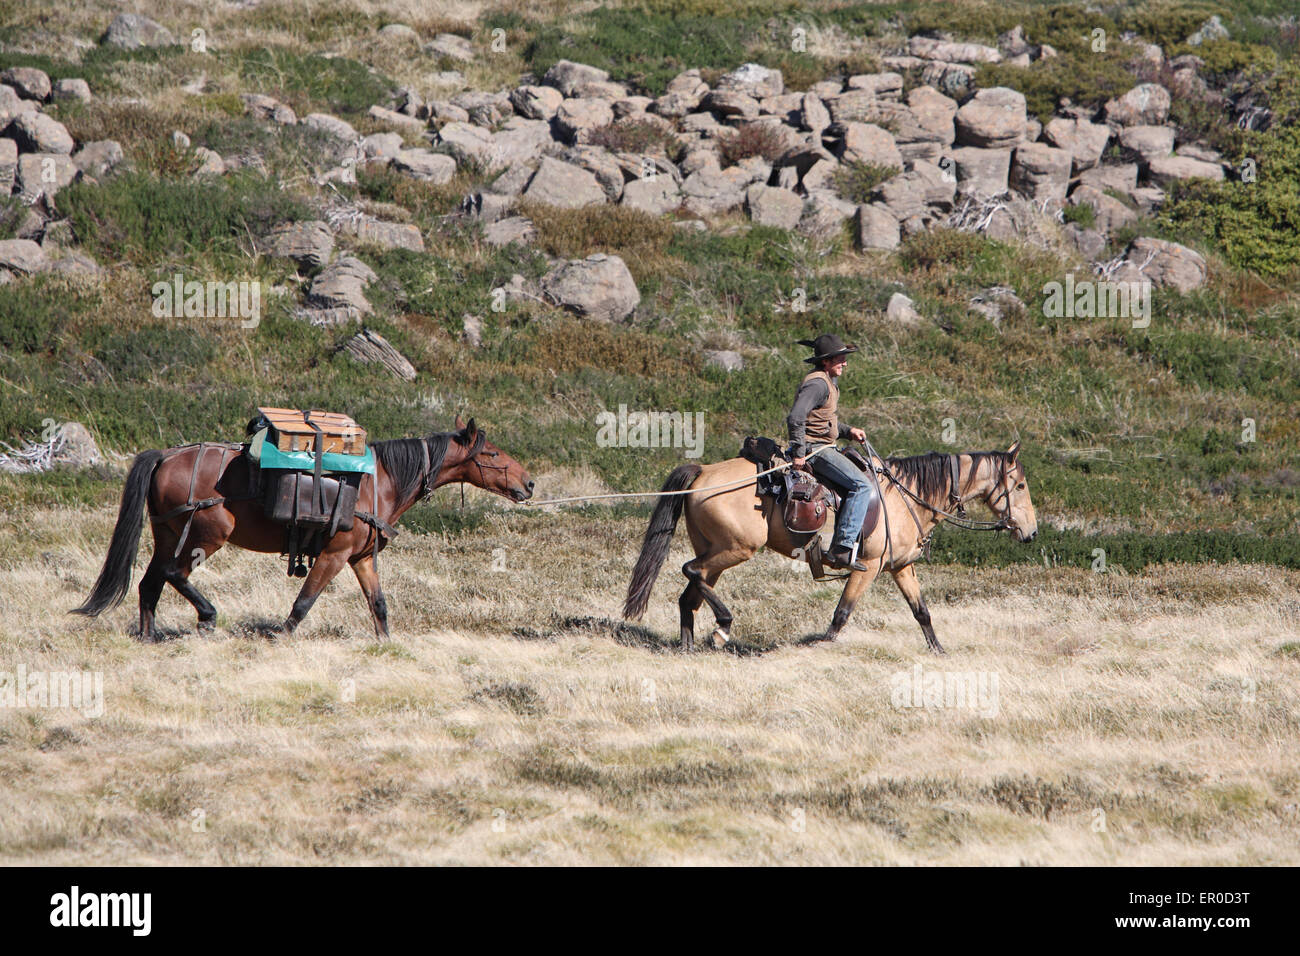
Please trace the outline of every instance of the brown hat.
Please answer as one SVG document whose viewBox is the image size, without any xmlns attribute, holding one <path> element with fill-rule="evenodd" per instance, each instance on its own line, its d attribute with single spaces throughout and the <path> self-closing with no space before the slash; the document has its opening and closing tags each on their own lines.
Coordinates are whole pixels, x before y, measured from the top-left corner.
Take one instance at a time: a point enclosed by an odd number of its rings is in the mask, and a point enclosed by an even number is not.
<svg viewBox="0 0 1300 956">
<path fill-rule="evenodd" d="M 818 336 L 815 340 L 800 340 L 797 344 L 808 346 L 814 350 L 814 355 L 804 360 L 811 364 L 815 364 L 824 359 L 836 357 L 858 351 L 857 346 L 847 345 L 837 335 L 826 333 Z"/>
</svg>

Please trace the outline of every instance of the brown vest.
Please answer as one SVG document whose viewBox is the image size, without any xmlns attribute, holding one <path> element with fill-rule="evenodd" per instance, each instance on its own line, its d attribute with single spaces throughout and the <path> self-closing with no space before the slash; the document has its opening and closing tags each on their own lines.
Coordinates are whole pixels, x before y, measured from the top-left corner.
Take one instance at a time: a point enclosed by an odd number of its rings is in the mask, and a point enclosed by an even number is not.
<svg viewBox="0 0 1300 956">
<path fill-rule="evenodd" d="M 828 387 L 828 398 L 824 404 L 810 412 L 807 419 L 805 435 L 807 444 L 811 446 L 835 442 L 838 437 L 838 423 L 837 414 L 839 389 L 825 370 L 814 370 L 804 377 L 800 385 L 816 377 L 825 381 Z"/>
</svg>

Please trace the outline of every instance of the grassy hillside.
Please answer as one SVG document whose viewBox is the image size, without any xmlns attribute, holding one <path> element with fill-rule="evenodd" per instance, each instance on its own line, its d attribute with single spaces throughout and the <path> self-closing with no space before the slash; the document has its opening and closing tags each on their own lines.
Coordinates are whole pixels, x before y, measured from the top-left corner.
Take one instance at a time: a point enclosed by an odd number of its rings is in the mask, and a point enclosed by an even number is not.
<svg viewBox="0 0 1300 956">
<path fill-rule="evenodd" d="M 62 190 L 57 203 L 84 249 L 112 271 L 98 282 L 39 276 L 0 287 L 0 435 L 12 443 L 39 432 L 45 419 L 83 421 L 105 447 L 125 453 L 199 439 L 236 438 L 255 404 L 315 405 L 352 413 L 379 439 L 447 427 L 457 410 L 475 414 L 504 448 L 556 482 L 539 493 L 559 494 L 576 473 L 613 490 L 650 490 L 681 459 L 681 450 L 599 448 L 595 415 L 617 407 L 705 413 L 706 460 L 732 455 L 746 433 L 782 436 L 784 416 L 803 367 L 795 340 L 833 329 L 860 346 L 843 384 L 844 414 L 885 454 L 1004 447 L 1019 436 L 1050 553 L 1029 556 L 983 538 L 945 536 L 936 559 L 1087 561 L 1094 546 L 1126 549 L 1130 561 L 1230 556 L 1300 566 L 1300 303 L 1300 272 L 1258 207 L 1215 218 L 1230 198 L 1190 191 L 1139 231 L 1191 243 L 1209 258 L 1210 282 L 1192 294 L 1156 291 L 1150 328 L 1133 330 L 1125 320 L 1044 318 L 1042 285 L 1087 267 L 1071 255 L 939 231 L 909 239 L 896 253 L 857 254 L 846 236 L 823 244 L 726 215 L 701 234 L 615 206 L 531 212 L 541 235 L 536 249 L 494 249 L 442 217 L 485 178 L 463 170 L 451 184 L 433 187 L 382 171 L 320 191 L 307 178 L 331 165 L 331 143 L 303 126 L 272 132 L 243 115 L 238 92 L 272 92 L 302 113 L 324 109 L 374 132 L 364 110 L 431 70 L 461 65 L 475 88 L 508 86 L 564 57 L 593 63 L 653 94 L 687 65 L 717 73 L 750 59 L 783 68 L 789 88 L 864 68 L 908 32 L 941 26 L 960 38 L 987 40 L 1014 24 L 1083 64 L 1081 32 L 1138 30 L 1171 50 L 1211 12 L 1220 12 L 1234 39 L 1213 51 L 1236 83 L 1257 82 L 1284 109 L 1296 63 L 1293 33 L 1268 27 L 1285 3 L 1115 5 L 1090 15 L 1071 5 L 716 3 L 711 0 L 651 0 L 567 11 L 567 5 L 483 4 L 476 20 L 421 20 L 409 8 L 342 4 L 304 21 L 286 3 L 195 15 L 212 38 L 212 52 L 36 49 L 42 21 L 22 5 L 7 8 L 0 66 L 36 65 L 57 77 L 85 76 L 98 93 L 93 103 L 50 107 L 78 139 L 117 138 L 136 171 Z M 291 316 L 301 281 L 290 264 L 258 254 L 256 238 L 277 221 L 318 216 L 323 201 L 384 210 L 421 228 L 427 253 L 356 248 L 382 278 L 369 292 L 378 314 L 366 322 L 400 348 L 420 373 L 410 385 L 338 353 L 354 329 L 314 329 Z M 493 312 L 491 292 L 517 273 L 534 280 L 548 268 L 544 253 L 572 257 L 599 251 L 620 253 L 632 268 L 643 302 L 628 323 L 592 326 L 535 303 Z M 151 284 L 178 271 L 279 287 L 253 332 L 201 320 L 157 320 L 149 310 Z M 111 503 L 119 492 L 114 476 L 61 473 L 0 479 L 0 506 Z M 427 33 L 447 29 L 483 40 L 504 29 L 507 50 L 464 66 L 433 55 L 397 56 L 373 32 L 398 18 Z M 1269 188 L 1296 190 L 1296 124 L 1236 138 L 1204 116 L 1185 116 L 1224 147 L 1278 157 Z M 168 137 L 183 128 L 196 146 L 261 155 L 269 176 L 246 172 L 195 183 Z M 1113 65 L 1069 71 L 1076 103 L 1126 89 L 1138 78 Z M 966 307 L 971 295 L 993 284 L 1012 287 L 1027 306 L 995 327 Z M 882 310 L 893 292 L 905 290 L 928 321 L 916 331 L 889 325 Z M 64 31 L 95 39 L 109 16 L 69 7 Z M 736 348 L 747 368 L 731 375 L 704 365 L 704 348 Z M 426 507 L 410 516 L 415 528 L 473 525 L 481 516 L 442 517 Z M 475 350 L 458 341 L 464 314 L 483 317 L 483 346 Z M 791 23 L 815 32 L 817 55 L 787 50 Z M 1014 79 L 1029 88 L 1064 80 L 1034 67 Z M 201 71 L 207 80 L 202 96 L 178 91 Z M 1243 441 L 1245 418 L 1256 422 L 1255 441 Z M 20 211 L 0 215 L 11 231 Z M 956 441 L 942 444 L 948 418 Z M 807 311 L 792 310 L 801 289 Z"/>
</svg>

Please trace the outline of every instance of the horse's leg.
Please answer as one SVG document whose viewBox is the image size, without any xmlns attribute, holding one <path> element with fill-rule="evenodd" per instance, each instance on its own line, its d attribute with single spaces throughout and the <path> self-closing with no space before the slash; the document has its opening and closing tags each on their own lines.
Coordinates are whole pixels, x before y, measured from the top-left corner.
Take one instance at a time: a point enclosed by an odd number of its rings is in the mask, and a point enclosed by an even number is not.
<svg viewBox="0 0 1300 956">
<path fill-rule="evenodd" d="M 895 581 L 910 607 L 916 621 L 920 625 L 927 642 L 928 649 L 933 653 L 942 655 L 946 653 L 940 644 L 932 627 L 930 615 L 921 593 L 919 583 L 913 565 L 908 565 L 892 573 Z"/>
<path fill-rule="evenodd" d="M 873 582 L 878 573 L 879 567 L 868 562 L 868 570 L 852 572 L 847 581 L 840 600 L 834 613 L 831 625 L 823 636 L 823 640 L 834 641 L 850 617 L 857 601 L 866 588 Z"/>
<path fill-rule="evenodd" d="M 166 583 L 165 568 L 167 562 L 156 545 L 152 559 L 139 585 L 139 632 L 138 639 L 143 642 L 156 642 L 158 637 L 155 627 L 155 614 L 157 605 Z"/>
<path fill-rule="evenodd" d="M 380 586 L 373 554 L 368 551 L 362 555 L 351 559 L 352 566 L 370 610 L 378 638 L 381 642 L 389 639 L 386 602 Z"/>
<path fill-rule="evenodd" d="M 680 596 L 679 600 L 681 647 L 683 651 L 692 651 L 694 647 L 694 616 L 704 599 L 697 582 L 698 572 L 693 573 L 688 569 L 693 561 L 683 566 L 683 572 L 687 577 L 689 583 Z"/>
<path fill-rule="evenodd" d="M 222 522 L 217 515 L 210 513 L 196 516 L 183 549 L 175 563 L 166 570 L 166 580 L 195 608 L 197 615 L 197 630 L 201 632 L 214 630 L 217 613 L 215 608 L 190 580 L 192 573 L 224 545 L 233 522 Z"/>
<path fill-rule="evenodd" d="M 291 634 L 305 617 L 322 591 L 342 568 L 348 559 L 349 551 L 340 549 L 322 552 L 309 572 L 288 616 L 283 625 L 283 631 L 287 634 Z"/>
<path fill-rule="evenodd" d="M 722 646 L 730 640 L 729 630 L 733 621 L 733 616 L 713 589 L 722 572 L 747 560 L 754 555 L 753 549 L 734 548 L 699 558 L 686 564 L 683 569 L 715 616 L 716 626 L 711 637 L 716 648 L 720 636 Z"/>
</svg>

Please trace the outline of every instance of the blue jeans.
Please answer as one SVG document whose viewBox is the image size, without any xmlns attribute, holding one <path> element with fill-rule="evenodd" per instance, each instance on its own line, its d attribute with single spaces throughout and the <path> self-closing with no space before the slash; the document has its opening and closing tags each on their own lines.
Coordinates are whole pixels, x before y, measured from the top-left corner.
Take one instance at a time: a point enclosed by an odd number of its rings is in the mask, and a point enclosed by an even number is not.
<svg viewBox="0 0 1300 956">
<path fill-rule="evenodd" d="M 808 464 L 813 472 L 823 483 L 833 486 L 843 497 L 831 546 L 837 550 L 851 550 L 862 531 L 862 525 L 873 498 L 878 495 L 877 485 L 844 455 L 834 448 L 828 448 L 809 460 Z"/>
</svg>

